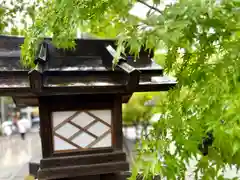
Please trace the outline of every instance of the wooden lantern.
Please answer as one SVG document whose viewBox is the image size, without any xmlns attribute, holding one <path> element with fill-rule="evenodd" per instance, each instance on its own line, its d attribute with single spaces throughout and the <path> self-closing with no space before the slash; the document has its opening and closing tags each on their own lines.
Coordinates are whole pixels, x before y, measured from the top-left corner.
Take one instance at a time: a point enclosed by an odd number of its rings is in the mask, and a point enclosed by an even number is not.
<svg viewBox="0 0 240 180">
<path fill-rule="evenodd" d="M 41 121 L 41 133 L 43 153 L 43 158 L 40 164 L 41 169 L 38 174 L 39 178 L 43 179 L 47 178 L 51 179 L 92 175 L 96 175 L 112 173 L 128 170 L 128 164 L 126 161 L 126 155 L 122 151 L 121 111 L 121 96 L 108 94 L 106 95 L 79 95 L 65 96 L 43 97 L 39 98 L 39 103 L 40 119 L 45 119 L 45 121 Z"/>
<path fill-rule="evenodd" d="M 76 49 L 73 51 L 65 51 L 61 49 L 56 49 L 51 43 L 51 39 L 45 39 L 39 47 L 39 52 L 35 60 L 36 68 L 31 70 L 22 68 L 19 63 L 20 51 L 20 46 L 24 39 L 17 37 L 0 36 L 0 94 L 4 95 L 13 96 L 15 103 L 19 105 L 32 105 L 39 106 L 40 122 L 40 133 L 42 144 L 42 159 L 40 163 L 40 168 L 38 172 L 38 179 L 44 180 L 53 179 L 58 179 L 91 178 L 95 180 L 106 178 L 112 179 L 113 175 L 129 169 L 129 165 L 126 160 L 126 156 L 122 149 L 122 104 L 128 101 L 133 92 L 154 91 L 165 91 L 174 86 L 176 82 L 170 78 L 164 76 L 162 67 L 156 64 L 152 60 L 152 55 L 142 49 L 139 59 L 135 62 L 133 57 L 126 50 L 126 56 L 120 58 L 114 70 L 112 70 L 112 61 L 116 52 L 115 40 L 83 39 L 76 39 Z M 7 86 L 3 83 L 8 82 Z"/>
</svg>

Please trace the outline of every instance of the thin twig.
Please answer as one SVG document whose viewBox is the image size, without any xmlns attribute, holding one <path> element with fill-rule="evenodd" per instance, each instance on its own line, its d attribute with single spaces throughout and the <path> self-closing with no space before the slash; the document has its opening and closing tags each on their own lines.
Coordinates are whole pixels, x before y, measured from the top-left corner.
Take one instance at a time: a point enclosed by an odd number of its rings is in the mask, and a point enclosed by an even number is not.
<svg viewBox="0 0 240 180">
<path fill-rule="evenodd" d="M 148 4 L 142 0 L 138 0 L 136 1 L 144 5 L 153 10 L 154 10 L 159 13 L 162 14 L 162 10 L 161 12 L 159 9 Z"/>
</svg>

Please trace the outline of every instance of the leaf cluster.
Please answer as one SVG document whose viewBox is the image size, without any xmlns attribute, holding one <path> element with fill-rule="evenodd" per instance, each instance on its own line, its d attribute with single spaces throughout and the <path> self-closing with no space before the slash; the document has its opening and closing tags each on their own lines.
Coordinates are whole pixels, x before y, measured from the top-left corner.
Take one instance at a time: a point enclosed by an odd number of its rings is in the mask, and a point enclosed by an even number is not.
<svg viewBox="0 0 240 180">
<path fill-rule="evenodd" d="M 239 33 L 239 3 L 236 1 L 223 1 L 217 5 L 215 1 L 182 1 L 168 7 L 163 11 L 164 23 L 165 39 L 161 38 L 167 48 L 167 52 L 164 62 L 167 71 L 174 74 L 178 79 L 178 87 L 170 91 L 166 97 L 159 104 L 156 109 L 164 114 L 160 121 L 154 125 L 154 130 L 152 130 L 152 139 L 149 141 L 144 141 L 147 152 L 153 152 L 154 159 L 159 159 L 159 154 L 163 158 L 161 162 L 157 161 L 153 166 L 152 160 L 144 160 L 144 173 L 147 179 L 157 174 L 168 179 L 186 179 L 185 172 L 188 166 L 189 161 L 195 158 L 198 163 L 195 167 L 195 179 L 223 179 L 222 172 L 228 165 L 234 165 L 238 168 L 240 164 L 239 157 L 240 150 L 239 117 L 238 113 L 239 105 Z M 209 132 L 214 136 L 213 142 L 207 147 L 208 152 L 205 157 L 199 149 Z M 145 153 L 140 156 L 144 157 Z"/>
<path fill-rule="evenodd" d="M 36 9 L 39 7 L 39 0 L 33 1 L 12 0 L 0 0 L 0 20 L 1 18 L 0 25 L 0 33 L 2 34 L 15 35 L 23 35 L 25 30 L 26 29 L 33 23 L 35 16 Z"/>
</svg>

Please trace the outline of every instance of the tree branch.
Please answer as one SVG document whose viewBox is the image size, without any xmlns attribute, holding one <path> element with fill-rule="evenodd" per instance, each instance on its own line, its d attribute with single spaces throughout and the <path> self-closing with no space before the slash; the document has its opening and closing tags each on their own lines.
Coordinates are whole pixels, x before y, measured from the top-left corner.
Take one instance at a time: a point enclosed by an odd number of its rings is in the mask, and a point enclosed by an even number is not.
<svg viewBox="0 0 240 180">
<path fill-rule="evenodd" d="M 155 11 L 161 14 L 162 14 L 162 10 L 161 12 L 159 9 L 148 4 L 142 0 L 138 0 L 136 1 L 142 4 Z"/>
</svg>

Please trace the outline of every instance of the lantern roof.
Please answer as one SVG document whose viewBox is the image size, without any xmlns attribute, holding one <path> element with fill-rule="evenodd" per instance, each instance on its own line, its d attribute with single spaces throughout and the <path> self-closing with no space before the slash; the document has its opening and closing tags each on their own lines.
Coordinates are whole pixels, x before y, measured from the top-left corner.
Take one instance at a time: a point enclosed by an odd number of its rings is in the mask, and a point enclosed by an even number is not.
<svg viewBox="0 0 240 180">
<path fill-rule="evenodd" d="M 140 52 L 139 57 L 135 60 L 134 56 L 129 53 L 129 50 L 126 50 L 125 55 L 120 58 L 114 69 L 112 63 L 116 53 L 116 40 L 106 39 L 81 38 L 75 40 L 77 46 L 72 50 L 59 49 L 53 46 L 50 38 L 46 38 L 39 46 L 38 53 L 35 59 L 36 69 L 24 68 L 20 62 L 20 46 L 24 41 L 24 37 L 6 36 L 0 36 L 0 95 L 5 96 L 13 96 L 30 97 L 56 95 L 84 94 L 128 93 L 150 91 L 167 91 L 177 83 L 174 79 L 163 74 L 163 68 L 152 60 L 153 54 L 143 48 Z"/>
</svg>

